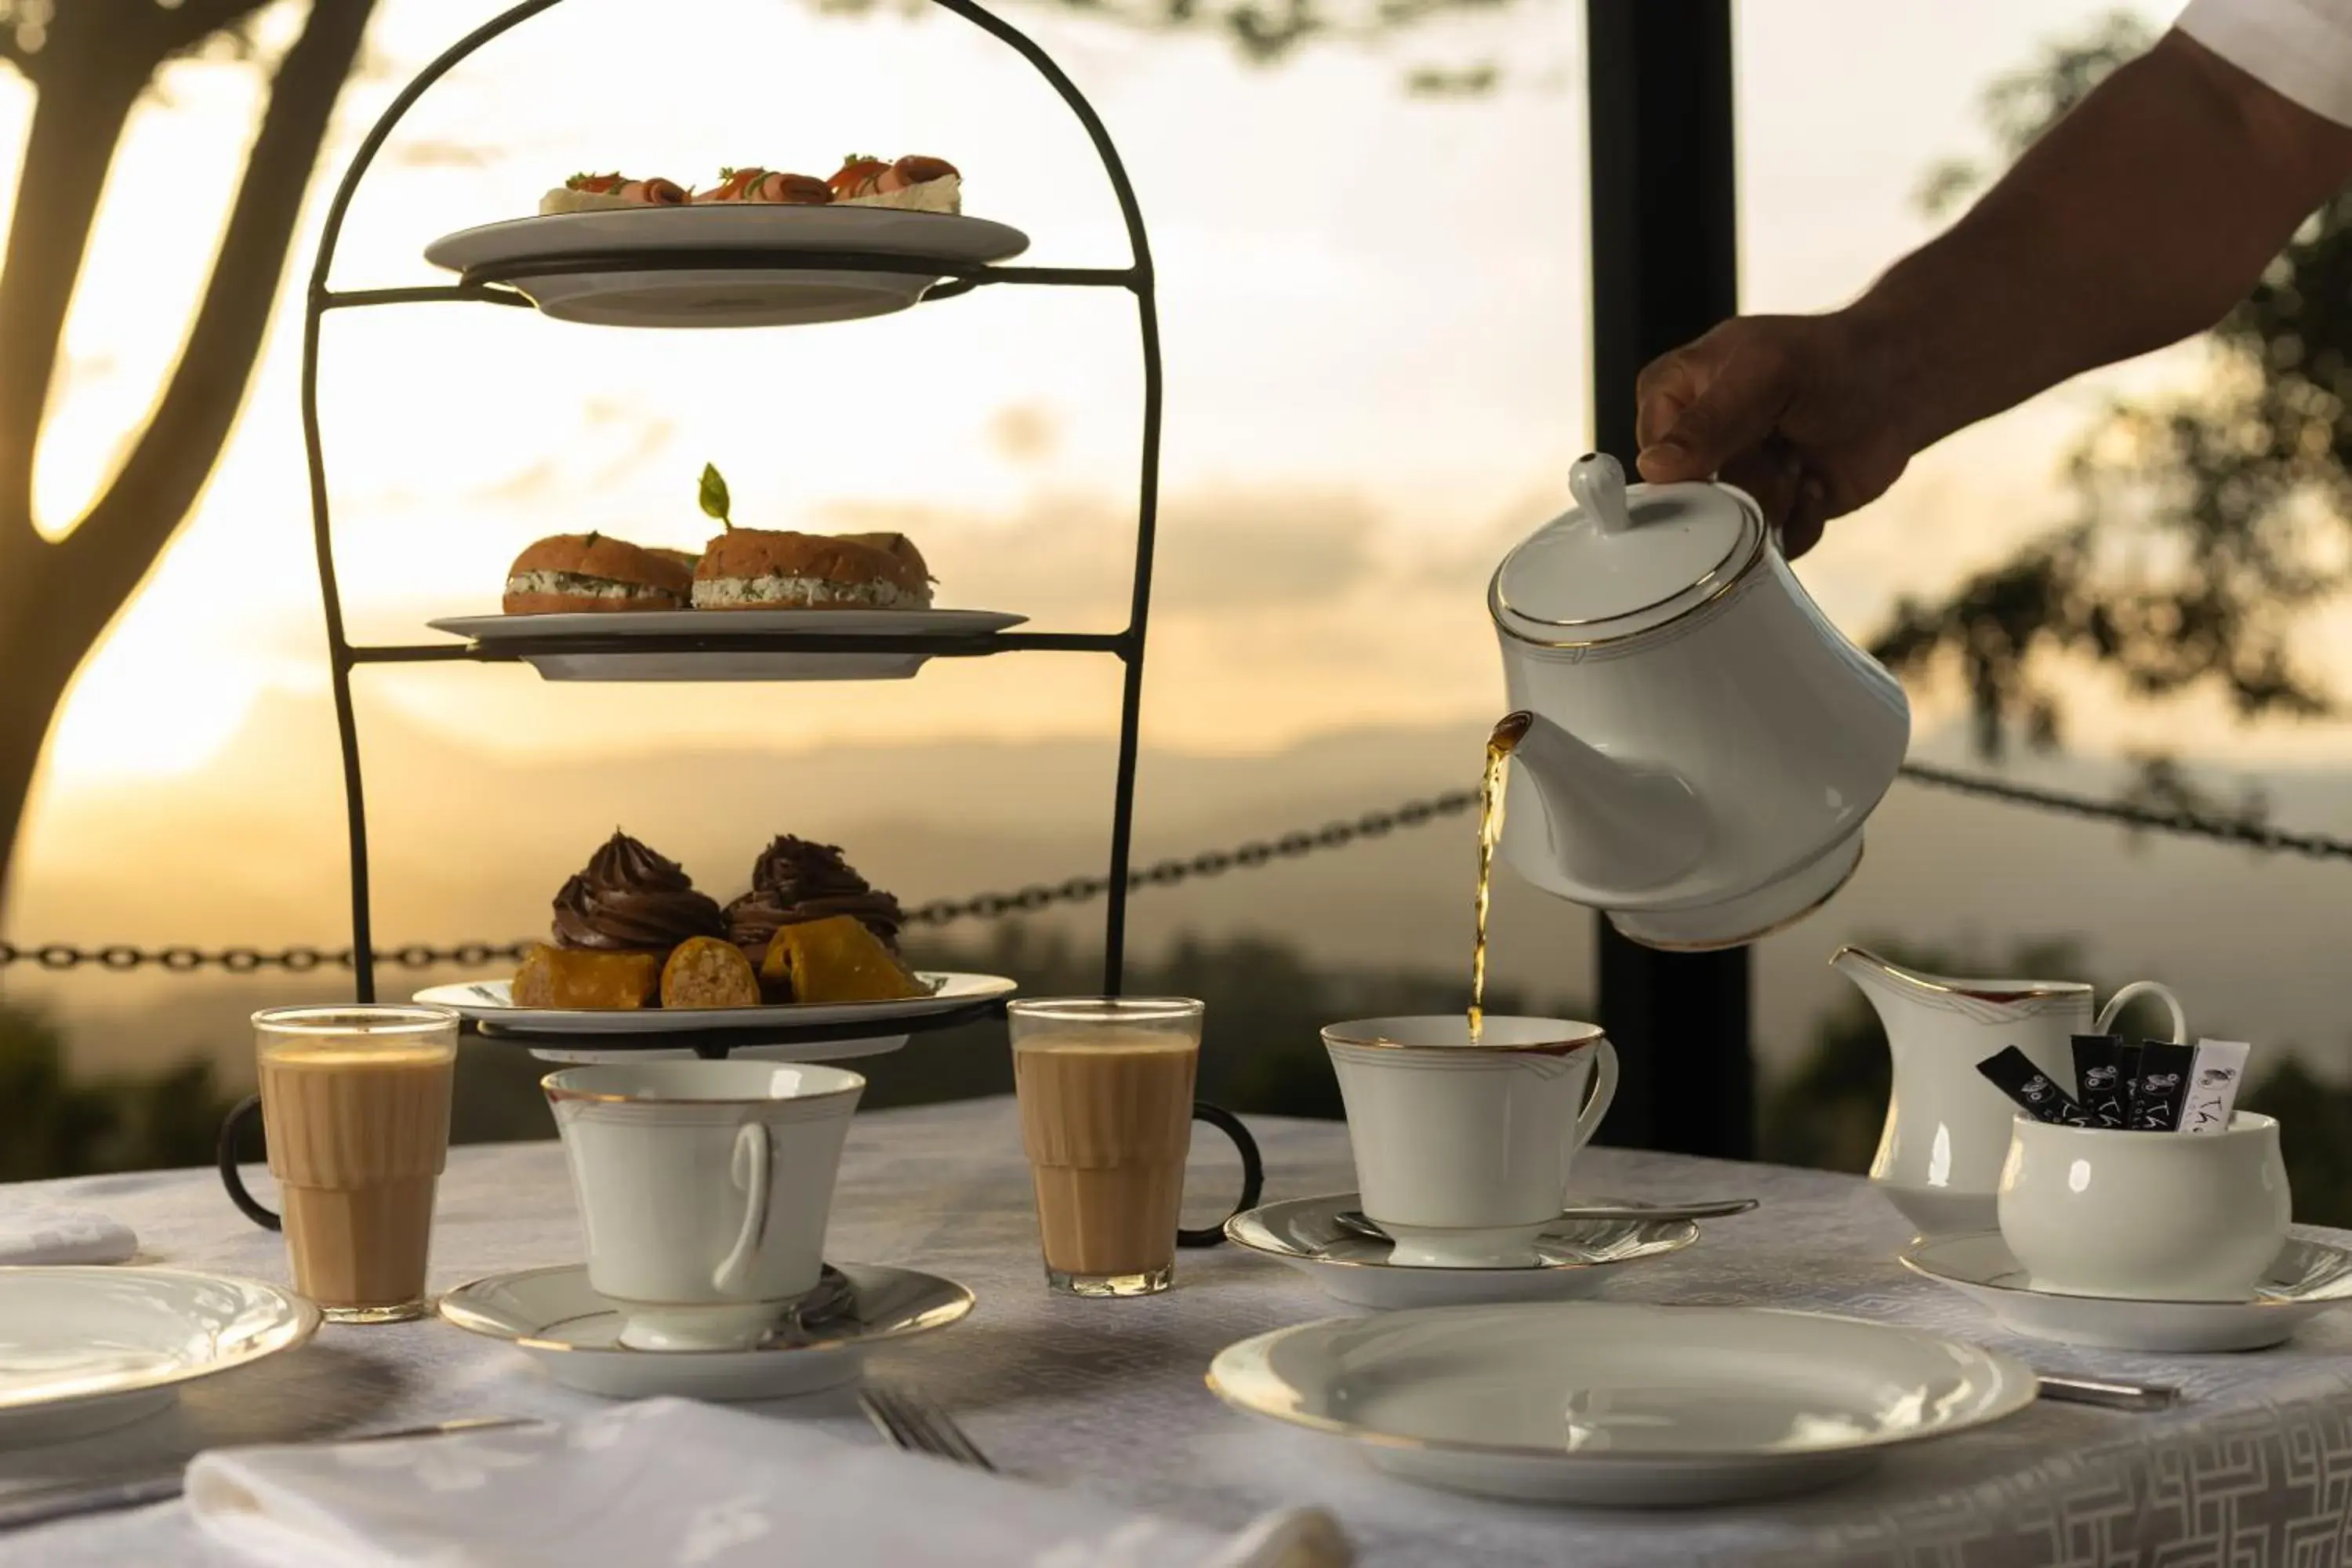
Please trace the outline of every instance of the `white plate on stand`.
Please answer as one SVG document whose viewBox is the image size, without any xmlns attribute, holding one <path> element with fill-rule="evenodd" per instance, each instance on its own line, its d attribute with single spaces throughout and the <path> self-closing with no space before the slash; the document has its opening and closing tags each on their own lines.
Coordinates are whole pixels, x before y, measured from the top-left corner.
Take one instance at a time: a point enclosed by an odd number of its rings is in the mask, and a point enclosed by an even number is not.
<svg viewBox="0 0 2352 1568">
<path fill-rule="evenodd" d="M 550 1036 L 573 1039 L 585 1036 L 644 1036 L 742 1032 L 750 1044 L 758 1030 L 840 1026 L 848 1033 L 901 1020 L 950 1012 L 1011 994 L 1018 986 L 1010 978 L 950 972 L 921 972 L 915 978 L 932 988 L 928 995 L 896 1000 L 831 1004 L 794 1004 L 731 1008 L 553 1009 L 516 1006 L 511 1000 L 511 982 L 505 979 L 431 986 L 415 993 L 414 1001 L 450 1007 L 488 1033 L 508 1036 Z"/>
<path fill-rule="evenodd" d="M 805 609 L 644 611 L 443 617 L 427 623 L 434 629 L 471 639 L 488 651 L 525 640 L 534 646 L 520 656 L 547 680 L 643 681 L 856 680 L 912 678 L 934 654 L 925 651 L 874 651 L 859 646 L 876 637 L 935 637 L 944 643 L 965 640 L 1024 624 L 1026 616 L 1000 612 L 949 609 L 866 610 Z M 766 633 L 817 634 L 838 640 L 838 647 L 819 650 L 742 648 L 634 651 L 613 644 L 652 637 Z M 566 639 L 590 646 L 568 652 L 559 645 Z"/>
<path fill-rule="evenodd" d="M 98 1433 L 143 1418 L 170 1405 L 182 1384 L 237 1370 L 304 1344 L 319 1328 L 321 1315 L 313 1304 L 274 1286 L 233 1277 L 144 1267 L 43 1265 L 0 1268 L 0 1446 L 45 1445 Z"/>
<path fill-rule="evenodd" d="M 1520 1268 L 1461 1268 L 1398 1265 L 1388 1261 L 1392 1245 L 1340 1228 L 1336 1214 L 1361 1206 L 1353 1192 L 1271 1204 L 1234 1215 L 1225 1223 L 1224 1234 L 1234 1245 L 1272 1258 L 1306 1276 L 1327 1294 L 1342 1302 L 1383 1310 L 1503 1301 L 1559 1300 L 1591 1294 L 1616 1267 L 1675 1253 L 1698 1240 L 1697 1224 L 1687 1220 L 1629 1222 L 1561 1221 L 1538 1239 L 1538 1264 Z M 1614 1198 L 1581 1196 L 1575 1201 L 1602 1204 L 1620 1202 Z"/>
<path fill-rule="evenodd" d="M 1997 1230 L 1917 1243 L 1899 1257 L 1905 1268 L 1978 1300 L 2011 1331 L 2030 1337 L 2095 1348 L 2184 1353 L 2258 1351 L 2282 1342 L 2312 1317 L 2352 1300 L 2352 1251 L 2322 1241 L 2287 1240 L 2252 1299 L 2234 1302 L 2160 1301 L 2061 1294 L 2035 1289 Z"/>
<path fill-rule="evenodd" d="M 835 1267 L 849 1287 L 843 1306 L 804 1328 L 785 1328 L 754 1349 L 718 1351 L 644 1351 L 619 1345 L 623 1314 L 589 1285 L 585 1265 L 566 1265 L 494 1275 L 459 1287 L 441 1298 L 439 1314 L 460 1329 L 512 1342 L 559 1384 L 610 1397 L 632 1399 L 667 1395 L 712 1400 L 750 1400 L 791 1397 L 839 1386 L 859 1376 L 866 1353 L 877 1347 L 952 1324 L 969 1313 L 975 1300 L 971 1289 L 920 1270 L 845 1263 Z"/>
<path fill-rule="evenodd" d="M 1866 1472 L 1889 1447 L 1968 1430 L 2018 1412 L 2037 1397 L 2034 1373 L 2011 1357 L 1905 1327 L 1773 1310 L 1570 1302 L 1445 1308 L 1330 1320 L 1280 1330 L 1231 1345 L 1213 1359 L 1208 1384 L 1229 1405 L 1258 1415 L 1349 1439 L 1373 1467 L 1412 1480 L 1480 1496 L 1605 1507 L 1676 1507 L 1753 1500 L 1829 1485 Z"/>
<path fill-rule="evenodd" d="M 1028 237 L 1005 225 L 974 217 L 866 206 L 728 204 L 611 209 L 521 217 L 462 230 L 432 242 L 425 251 L 427 261 L 455 272 L 492 265 L 507 269 L 506 279 L 550 317 L 593 324 L 670 328 L 803 324 L 859 319 L 907 310 L 950 273 L 946 270 L 900 272 L 846 265 L 841 269 L 627 268 L 622 261 L 628 252 L 779 248 L 805 252 L 870 253 L 965 266 L 1002 262 L 1027 249 Z M 592 272 L 530 271 L 530 265 L 590 253 L 614 256 L 614 267 Z"/>
</svg>

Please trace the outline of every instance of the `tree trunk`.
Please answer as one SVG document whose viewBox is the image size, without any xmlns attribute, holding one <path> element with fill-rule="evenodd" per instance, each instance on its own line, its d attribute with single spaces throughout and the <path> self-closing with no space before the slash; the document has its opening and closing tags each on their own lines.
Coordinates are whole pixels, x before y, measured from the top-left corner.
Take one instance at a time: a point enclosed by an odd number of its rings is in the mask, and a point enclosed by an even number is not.
<svg viewBox="0 0 2352 1568">
<path fill-rule="evenodd" d="M 0 283 L 0 910 L 5 910 L 13 853 L 41 749 L 71 675 L 142 582 L 195 501 L 226 440 L 251 380 L 310 174 L 373 8 L 373 0 L 313 0 L 303 31 L 278 63 L 200 304 L 169 381 L 116 475 L 82 519 L 60 541 L 44 541 L 33 527 L 30 480 L 40 421 L 52 389 L 61 332 L 110 165 L 129 113 L 158 68 L 173 55 L 259 8 L 262 0 L 183 0 L 179 6 L 68 5 L 61 9 L 40 54 L 11 58 L 34 82 L 37 93 Z"/>
<path fill-rule="evenodd" d="M 22 590 L 39 585 L 37 580 L 14 579 L 0 583 L 0 824 L 11 828 L 21 822 L 50 723 L 86 646 L 58 636 L 37 597 Z M 17 837 L 13 831 L 0 831 L 0 900 L 5 900 Z"/>
</svg>

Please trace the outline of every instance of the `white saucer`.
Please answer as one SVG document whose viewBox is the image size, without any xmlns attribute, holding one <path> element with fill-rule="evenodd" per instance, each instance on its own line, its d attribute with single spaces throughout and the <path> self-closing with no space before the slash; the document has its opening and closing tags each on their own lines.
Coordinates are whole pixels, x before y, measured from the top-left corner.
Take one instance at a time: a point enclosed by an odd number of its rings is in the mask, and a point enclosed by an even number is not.
<svg viewBox="0 0 2352 1568">
<path fill-rule="evenodd" d="M 895 1000 L 830 1004 L 793 1004 L 727 1008 L 559 1009 L 516 1006 L 511 998 L 511 982 L 505 979 L 431 986 L 415 993 L 413 1000 L 451 1007 L 488 1033 L 514 1036 L 657 1036 L 713 1031 L 745 1031 L 747 1042 L 756 1043 L 756 1030 L 838 1025 L 862 1030 L 878 1023 L 948 1012 L 1012 994 L 1017 983 L 1003 977 L 956 973 L 920 973 L 916 978 L 931 988 L 926 995 Z M 852 1038 L 845 1055 L 871 1054 L 870 1040 Z M 800 1051 L 828 1050 L 829 1045 L 795 1047 Z M 792 1059 L 824 1060 L 814 1055 Z"/>
<path fill-rule="evenodd" d="M 1211 1365 L 1209 1386 L 1229 1404 L 1254 1414 L 1350 1439 L 1375 1468 L 1415 1481 L 1481 1496 L 1611 1507 L 1687 1506 L 1773 1497 L 1843 1480 L 1869 1469 L 1886 1447 L 1968 1429 L 2016 1413 L 2037 1396 L 2033 1372 L 2011 1357 L 1914 1330 L 1843 1318 L 1764 1310 L 1572 1302 L 1448 1308 L 1330 1320 L 1274 1331 L 1227 1347 Z"/>
<path fill-rule="evenodd" d="M 1398 1265 L 1388 1261 L 1391 1245 L 1341 1229 L 1335 1217 L 1339 1211 L 1361 1207 L 1359 1195 L 1352 1192 L 1272 1204 L 1234 1215 L 1224 1225 L 1225 1237 L 1238 1247 L 1269 1256 L 1306 1275 L 1328 1295 L 1343 1302 L 1381 1310 L 1492 1302 L 1559 1300 L 1590 1294 L 1613 1266 L 1671 1254 L 1696 1242 L 1699 1228 L 1692 1221 L 1602 1222 L 1563 1220 L 1538 1238 L 1538 1264 L 1518 1268 L 1460 1268 Z M 1612 1204 L 1620 1200 L 1594 1197 L 1579 1200 Z"/>
<path fill-rule="evenodd" d="M 95 1434 L 144 1417 L 171 1405 L 180 1384 L 232 1371 L 300 1346 L 316 1331 L 321 1317 L 313 1304 L 268 1284 L 226 1276 L 138 1267 L 45 1265 L 0 1268 L 0 1445 L 47 1444 Z"/>
<path fill-rule="evenodd" d="M 646 327 L 740 327 L 845 321 L 888 313 L 913 306 L 954 267 L 1003 261 L 1027 248 L 1027 236 L 1001 223 L 969 216 L 866 206 L 726 203 L 530 216 L 470 228 L 438 238 L 425 248 L 426 260 L 454 271 L 494 266 L 549 317 L 586 323 Z M 746 247 L 840 254 L 842 268 L 820 270 L 767 268 L 629 268 L 630 253 L 723 251 Z M 880 270 L 857 264 L 859 256 L 877 254 L 945 264 L 940 271 Z M 598 270 L 566 271 L 567 258 L 588 255 L 611 258 Z"/>
<path fill-rule="evenodd" d="M 875 1265 L 842 1264 L 849 1292 L 838 1311 L 826 1313 L 804 1329 L 784 1326 L 754 1349 L 717 1351 L 642 1351 L 619 1345 L 622 1314 L 589 1285 L 585 1265 L 556 1266 L 490 1276 L 451 1290 L 440 1300 L 440 1315 L 461 1329 L 512 1342 L 559 1384 L 593 1394 L 628 1399 L 669 1395 L 720 1401 L 789 1397 L 836 1387 L 859 1376 L 865 1353 L 878 1345 L 951 1324 L 970 1312 L 975 1297 L 962 1285 L 919 1271 Z"/>
<path fill-rule="evenodd" d="M 2318 1241 L 2291 1239 L 2284 1245 L 2252 1299 L 2236 1302 L 2158 1301 L 2061 1294 L 2034 1289 L 1997 1230 L 1919 1243 L 1900 1255 L 1900 1262 L 1915 1272 L 1968 1295 L 1986 1307 L 2007 1329 L 2031 1337 L 2095 1348 L 2175 1352 L 2233 1352 L 2266 1348 L 2284 1342 L 2309 1318 L 2352 1299 L 2352 1251 Z"/>
<path fill-rule="evenodd" d="M 1005 613 L 952 609 L 918 610 L 789 610 L 650 611 L 446 617 L 427 623 L 434 628 L 473 639 L 488 650 L 521 641 L 522 658 L 546 679 L 619 681 L 849 680 L 911 678 L 934 655 L 929 650 L 874 650 L 875 638 L 929 637 L 945 647 L 1022 624 L 1027 617 Z M 630 645 L 651 637 L 740 636 L 781 632 L 829 637 L 826 650 L 745 647 L 633 652 Z"/>
</svg>

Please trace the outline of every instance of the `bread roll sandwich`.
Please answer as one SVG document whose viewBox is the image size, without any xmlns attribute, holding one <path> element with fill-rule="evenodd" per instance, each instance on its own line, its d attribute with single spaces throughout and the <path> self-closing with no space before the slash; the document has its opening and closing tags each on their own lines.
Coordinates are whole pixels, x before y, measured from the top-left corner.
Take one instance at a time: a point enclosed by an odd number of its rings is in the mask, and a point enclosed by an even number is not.
<svg viewBox="0 0 2352 1568">
<path fill-rule="evenodd" d="M 694 204 L 740 203 L 774 205 L 827 205 L 834 197 L 828 182 L 811 176 L 767 170 L 756 167 L 721 169 L 719 184 L 707 190 L 697 190 L 690 198 Z"/>
<path fill-rule="evenodd" d="M 947 214 L 961 213 L 960 174 L 953 165 L 935 157 L 911 155 L 890 162 L 853 154 L 827 182 L 835 204 L 869 205 Z"/>
<path fill-rule="evenodd" d="M 598 532 L 545 538 L 527 547 L 510 566 L 502 607 L 509 615 L 681 609 L 690 605 L 695 570 L 675 552 L 656 552 Z"/>
<path fill-rule="evenodd" d="M 932 599 L 930 580 L 919 555 L 902 539 L 896 550 L 845 537 L 736 528 L 709 542 L 694 574 L 690 599 L 697 609 L 856 608 L 929 608 Z"/>
<path fill-rule="evenodd" d="M 928 566 L 910 541 L 897 533 L 866 533 L 837 536 L 739 528 L 731 521 L 730 490 L 715 466 L 707 464 L 699 480 L 698 504 L 728 531 L 709 542 L 694 571 L 690 602 L 697 609 L 857 608 L 929 608 L 933 598 Z"/>
<path fill-rule="evenodd" d="M 635 181 L 615 172 L 604 174 L 578 174 L 568 178 L 563 186 L 550 191 L 541 197 L 539 210 L 542 216 L 643 206 L 674 206 L 687 205 L 689 195 L 681 187 L 661 177 Z"/>
</svg>

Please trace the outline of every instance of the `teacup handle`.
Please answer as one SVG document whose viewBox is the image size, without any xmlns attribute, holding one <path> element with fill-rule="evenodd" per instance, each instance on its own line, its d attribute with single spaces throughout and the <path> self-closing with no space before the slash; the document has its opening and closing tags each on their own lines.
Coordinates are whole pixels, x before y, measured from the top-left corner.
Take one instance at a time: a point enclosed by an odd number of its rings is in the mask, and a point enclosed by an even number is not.
<svg viewBox="0 0 2352 1568">
<path fill-rule="evenodd" d="M 1604 1037 L 1598 1041 L 1595 1081 L 1575 1124 L 1575 1148 L 1580 1149 L 1591 1141 L 1612 1101 L 1619 1081 L 1619 1061 L 1612 1042 Z"/>
<path fill-rule="evenodd" d="M 2169 1012 L 2172 1028 L 2171 1043 L 2185 1043 L 2187 1033 L 2185 1012 L 2176 995 L 2163 984 L 2151 981 L 2138 981 L 2127 984 L 2117 990 L 2098 1015 L 2095 1027 L 2096 1032 L 2103 1035 L 2109 1033 L 2113 1023 L 2128 1002 L 2137 995 L 2151 994 L 2160 996 Z"/>
<path fill-rule="evenodd" d="M 746 1193 L 746 1207 L 735 1246 L 714 1271 L 711 1283 L 718 1291 L 732 1295 L 742 1291 L 761 1249 L 769 1215 L 772 1153 L 768 1129 L 763 1122 L 751 1121 L 739 1126 L 730 1160 L 730 1179 Z"/>
</svg>

